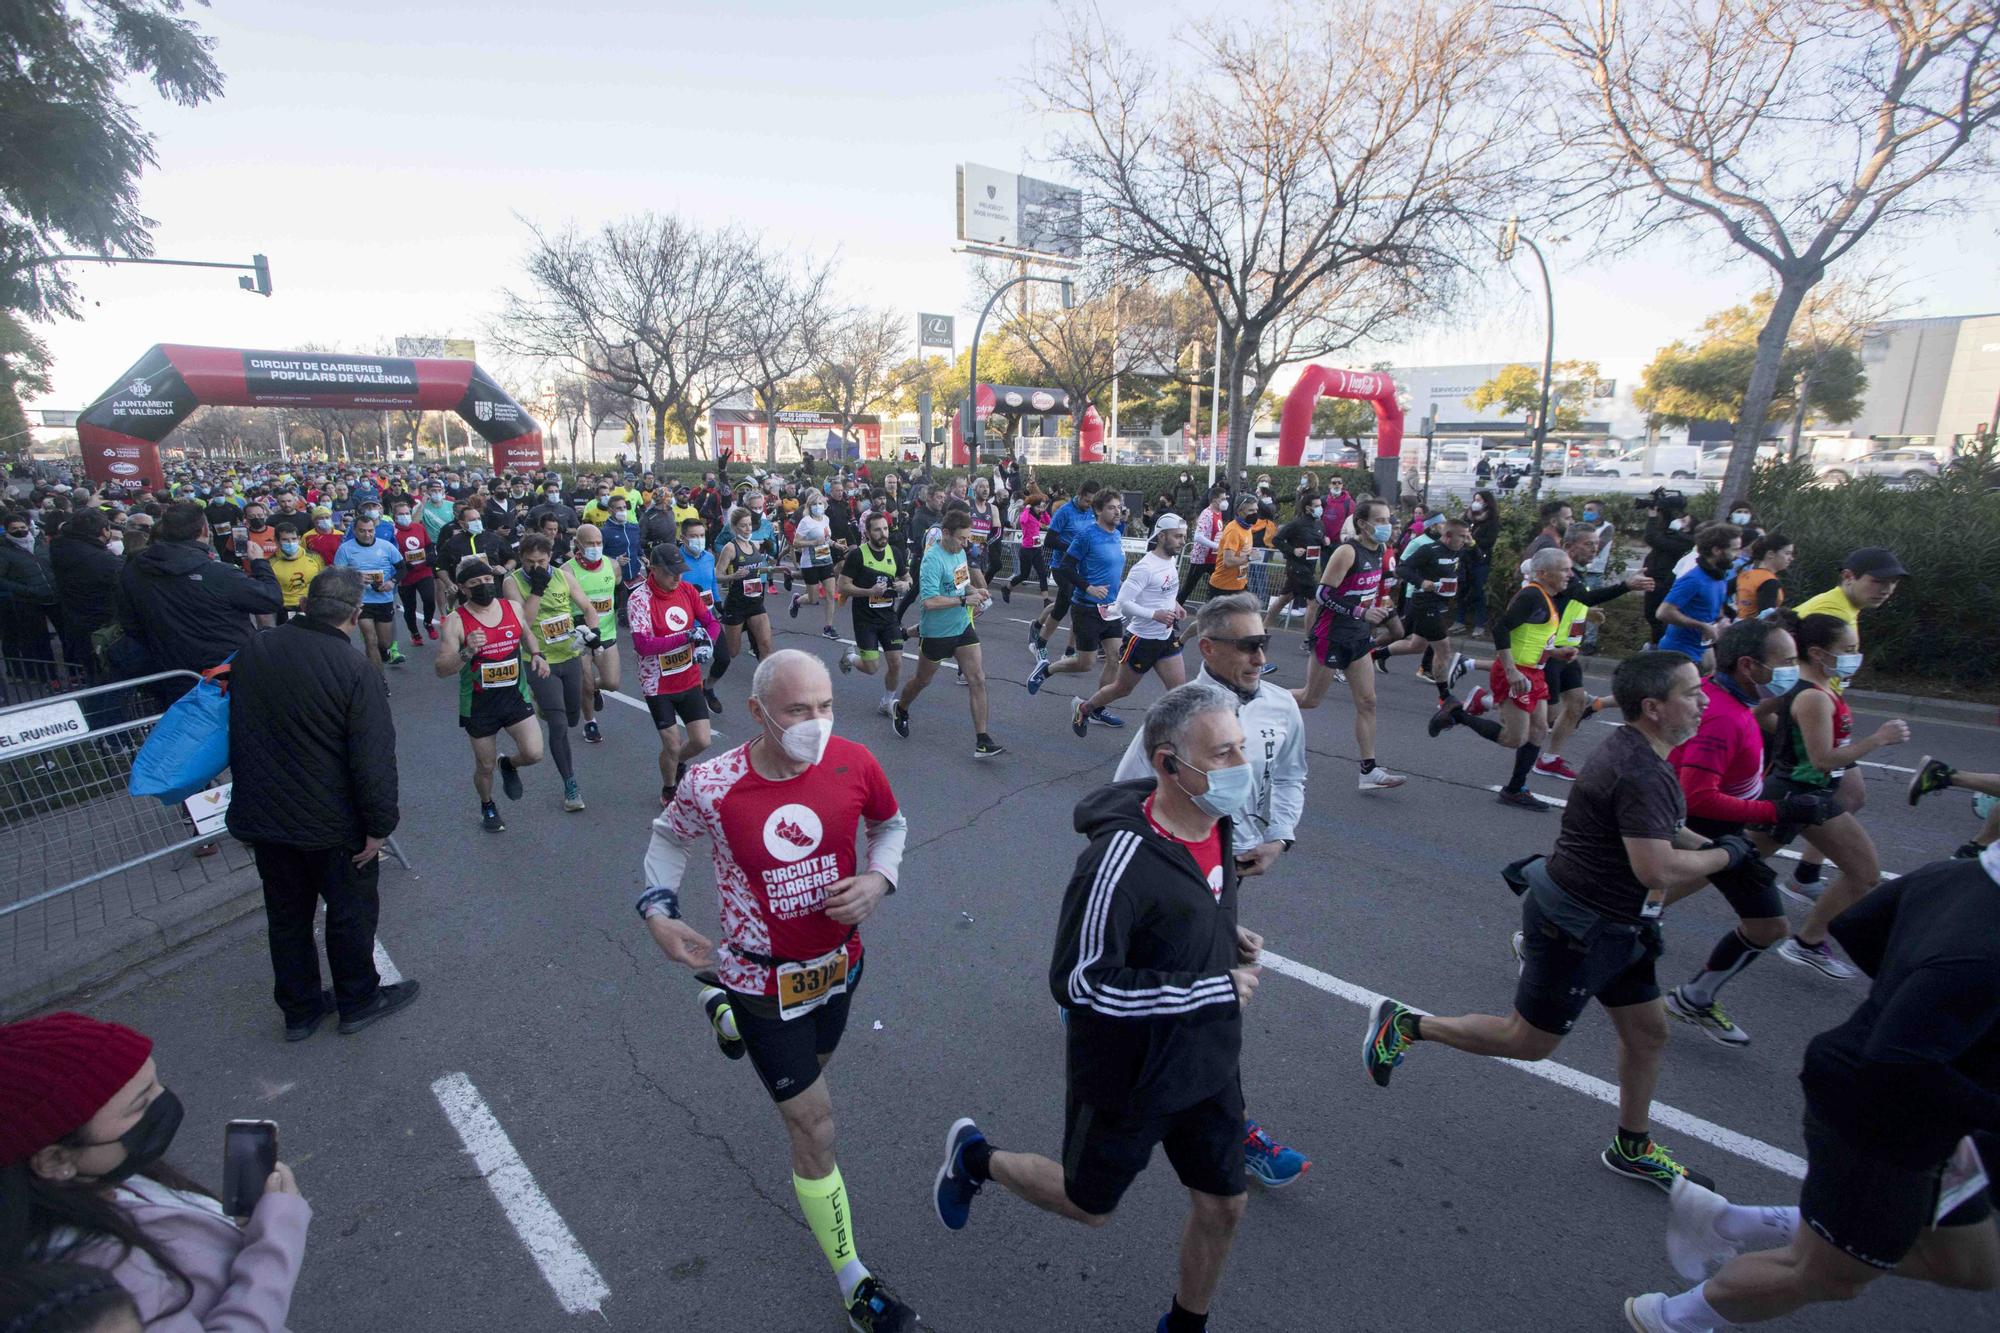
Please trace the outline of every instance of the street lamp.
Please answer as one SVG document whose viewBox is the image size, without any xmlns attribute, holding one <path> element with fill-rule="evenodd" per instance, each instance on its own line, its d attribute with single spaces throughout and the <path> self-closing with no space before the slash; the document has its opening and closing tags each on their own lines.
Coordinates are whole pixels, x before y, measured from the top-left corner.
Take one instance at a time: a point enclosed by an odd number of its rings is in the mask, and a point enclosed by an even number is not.
<svg viewBox="0 0 2000 1333">
<path fill-rule="evenodd" d="M 1533 438 L 1529 496 L 1538 496 L 1542 477 L 1542 464 L 1550 404 L 1553 346 L 1553 299 L 1549 273 L 1543 253 L 1531 238 L 1521 235 L 1519 217 L 1515 216 L 1508 221 L 1499 238 L 1498 257 L 1504 263 L 1512 260 L 1517 242 L 1525 243 L 1536 258 L 1544 284 L 1546 337 L 1539 410 Z"/>
<path fill-rule="evenodd" d="M 983 436 L 982 424 L 977 409 L 977 363 L 980 340 L 984 322 L 993 307 L 1004 293 L 1015 286 L 1031 282 L 1055 283 L 1060 287 L 1062 308 L 1069 311 L 1075 307 L 1073 282 L 1067 278 L 1023 274 L 998 287 L 989 298 L 978 319 L 971 344 L 967 409 L 969 424 L 966 434 L 969 443 L 971 460 L 976 465 Z M 1072 404 L 1072 411 L 1080 410 L 1079 405 Z"/>
</svg>

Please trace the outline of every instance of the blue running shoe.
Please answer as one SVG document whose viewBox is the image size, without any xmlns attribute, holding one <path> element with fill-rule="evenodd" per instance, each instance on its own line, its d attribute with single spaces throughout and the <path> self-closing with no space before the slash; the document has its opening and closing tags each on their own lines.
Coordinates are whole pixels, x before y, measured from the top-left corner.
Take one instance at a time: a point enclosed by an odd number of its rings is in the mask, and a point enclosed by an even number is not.
<svg viewBox="0 0 2000 1333">
<path fill-rule="evenodd" d="M 1310 1169 L 1311 1162 L 1297 1151 L 1276 1142 L 1253 1121 L 1246 1121 L 1244 1149 L 1246 1169 L 1268 1188 L 1281 1188 L 1292 1183 Z"/>
<path fill-rule="evenodd" d="M 1122 729 L 1127 725 L 1125 720 L 1102 708 L 1097 708 L 1090 713 L 1090 720 L 1104 726 L 1116 729 Z"/>
<path fill-rule="evenodd" d="M 935 1207 L 939 1218 L 948 1229 L 959 1230 L 967 1226 L 971 1201 L 982 1187 L 965 1172 L 962 1153 L 969 1143 L 986 1141 L 971 1118 L 961 1118 L 952 1124 L 947 1134 L 944 1162 L 937 1173 L 934 1194 Z"/>
<path fill-rule="evenodd" d="M 1026 682 L 1027 691 L 1032 696 L 1037 694 L 1049 675 L 1050 667 L 1050 660 L 1045 656 L 1039 657 Z"/>
</svg>

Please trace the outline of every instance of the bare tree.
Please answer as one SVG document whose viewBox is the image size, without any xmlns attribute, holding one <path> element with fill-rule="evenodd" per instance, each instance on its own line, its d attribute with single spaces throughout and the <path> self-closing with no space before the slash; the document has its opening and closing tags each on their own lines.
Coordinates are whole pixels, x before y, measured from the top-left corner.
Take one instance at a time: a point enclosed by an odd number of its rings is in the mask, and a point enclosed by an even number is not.
<svg viewBox="0 0 2000 1333">
<path fill-rule="evenodd" d="M 765 415 L 766 465 L 776 464 L 777 413 L 788 402 L 787 388 L 818 359 L 836 314 L 829 297 L 833 265 L 771 252 L 759 246 L 747 266 L 744 281 L 747 296 L 735 326 L 739 372 L 748 383 Z"/>
<path fill-rule="evenodd" d="M 821 353 L 815 360 L 810 373 L 812 386 L 841 420 L 843 434 L 851 439 L 854 420 L 893 399 L 900 392 L 916 369 L 910 358 L 910 321 L 905 313 L 888 309 L 849 311 L 828 327 Z"/>
<path fill-rule="evenodd" d="M 1072 440 L 1072 462 L 1078 461 L 1083 413 L 1119 377 L 1153 367 L 1163 351 L 1155 346 L 1168 322 L 1168 303 L 1150 285 L 1111 289 L 1083 299 L 1072 308 L 1028 306 L 1001 327 L 1000 334 L 1016 351 L 1015 359 L 1037 367 L 1041 380 L 1068 393 L 1077 431 Z M 1007 280 L 1003 275 L 993 286 Z"/>
<path fill-rule="evenodd" d="M 1520 96 L 1488 7 L 1473 0 L 1410 4 L 1363 0 L 1358 4 L 1215 20 L 1198 25 L 1182 40 L 1190 59 L 1167 69 L 1107 31 L 1092 8 L 1068 9 L 1033 84 L 1041 108 L 1063 118 L 1053 155 L 1082 189 L 1086 249 L 1117 270 L 1137 277 L 1177 270 L 1197 283 L 1222 326 L 1232 469 L 1242 469 L 1257 400 L 1283 362 L 1319 357 L 1377 335 L 1447 297 L 1479 244 L 1477 220 L 1483 201 L 1514 177 L 1511 100 Z"/>
<path fill-rule="evenodd" d="M 1607 216 L 1607 233 L 1628 244 L 1673 226 L 1718 235 L 1770 269 L 1777 283 L 1721 489 L 1725 505 L 1744 496 L 1785 354 L 1789 331 L 1809 291 L 1864 239 L 1951 205 L 1993 166 L 1993 126 L 2000 111 L 2000 12 L 1990 0 L 1656 0 L 1628 6 L 1613 0 L 1566 0 L 1522 9 L 1556 68 L 1546 80 L 1555 132 L 1581 166 L 1570 196 L 1577 209 L 1601 212 L 1605 200 L 1625 207 Z"/>
</svg>

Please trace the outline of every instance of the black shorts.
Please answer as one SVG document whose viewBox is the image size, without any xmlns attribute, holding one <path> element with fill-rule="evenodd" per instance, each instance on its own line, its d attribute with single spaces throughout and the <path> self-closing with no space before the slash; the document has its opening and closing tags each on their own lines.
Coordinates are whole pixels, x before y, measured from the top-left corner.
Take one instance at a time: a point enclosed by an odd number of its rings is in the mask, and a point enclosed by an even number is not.
<svg viewBox="0 0 2000 1333">
<path fill-rule="evenodd" d="M 893 607 L 873 612 L 857 604 L 853 618 L 853 630 L 857 655 L 867 658 L 880 652 L 899 653 L 903 647 L 905 638 L 902 625 L 893 617 Z"/>
<path fill-rule="evenodd" d="M 1073 646 L 1078 652 L 1096 652 L 1106 640 L 1121 638 L 1127 633 L 1122 619 L 1104 619 L 1098 607 L 1075 603 L 1071 611 Z"/>
<path fill-rule="evenodd" d="M 1313 629 L 1314 653 L 1325 666 L 1343 670 L 1370 651 L 1374 645 L 1373 631 L 1366 622 L 1328 613 L 1323 610 Z"/>
<path fill-rule="evenodd" d="M 1811 793 L 1838 792 L 1839 778 L 1825 786 L 1814 786 L 1775 774 L 1769 774 L 1765 779 L 1757 799 L 1774 803 L 1782 802 L 1787 796 L 1797 793 Z M 1782 846 L 1792 841 L 1801 830 L 1799 825 L 1780 825 L 1767 832 L 1773 841 Z"/>
<path fill-rule="evenodd" d="M 359 619 L 385 624 L 393 624 L 395 605 L 393 601 L 384 603 L 362 603 L 359 609 Z"/>
<path fill-rule="evenodd" d="M 851 995 L 862 977 L 858 963 L 845 991 L 809 1013 L 790 1020 L 750 1013 L 751 1005 L 740 1001 L 731 1005 L 751 1062 L 774 1102 L 782 1103 L 808 1090 L 821 1077 L 820 1057 L 832 1055 L 840 1043 L 849 1015 Z"/>
<path fill-rule="evenodd" d="M 707 720 L 712 716 L 703 691 L 699 686 L 681 692 L 646 696 L 646 703 L 657 730 L 664 731 L 674 726 L 677 720 L 686 723 Z"/>
<path fill-rule="evenodd" d="M 534 709 L 528 698 L 523 697 L 521 690 L 517 686 L 507 689 L 473 690 L 469 714 L 460 717 L 459 724 L 473 740 L 491 737 L 510 726 L 534 717 Z"/>
<path fill-rule="evenodd" d="M 1722 871 L 1710 876 L 1710 882 L 1722 895 L 1739 918 L 1746 920 L 1767 919 L 1785 915 L 1775 871 L 1761 858 L 1754 858 L 1733 871 Z M 1691 816 L 1685 822 L 1689 830 L 1712 840 L 1728 835 L 1741 835 L 1746 831 L 1743 825 Z"/>
<path fill-rule="evenodd" d="M 1662 993 L 1655 976 L 1655 963 L 1662 950 L 1659 928 L 1653 924 L 1641 925 L 1636 934 L 1609 929 L 1587 944 L 1561 931 L 1537 906 L 1532 890 L 1522 898 L 1523 965 L 1513 1007 L 1533 1027 L 1554 1034 L 1567 1034 L 1592 997 L 1606 1008 L 1620 1008 L 1657 1000 Z"/>
<path fill-rule="evenodd" d="M 1809 1102 L 1803 1118 L 1808 1170 L 1800 1195 L 1801 1219 L 1825 1241 L 1857 1261 L 1882 1270 L 1893 1270 L 1915 1246 L 1923 1231 L 1933 1226 L 1944 1162 L 1923 1170 L 1866 1156 L 1815 1115 Z M 1934 1223 L 1938 1226 L 1966 1226 L 1985 1222 L 1992 1214 L 1990 1191 L 1983 1190 Z"/>
<path fill-rule="evenodd" d="M 801 566 L 799 570 L 799 578 L 809 585 L 816 585 L 832 579 L 837 571 L 833 565 L 820 565 L 818 566 Z"/>
<path fill-rule="evenodd" d="M 1438 604 L 1412 599 L 1408 607 L 1408 621 L 1410 633 L 1416 637 L 1431 642 L 1441 641 L 1447 639 L 1452 621 L 1452 611 L 1449 604 Z"/>
<path fill-rule="evenodd" d="M 1550 659 L 1544 665 L 1544 675 L 1550 701 L 1558 701 L 1565 692 L 1584 689 L 1584 676 L 1581 661 L 1576 659 L 1564 660 Z"/>
<path fill-rule="evenodd" d="M 1288 565 L 1283 594 L 1292 602 L 1311 602 L 1314 596 L 1314 589 L 1318 579 L 1318 572 L 1310 566 Z"/>
<path fill-rule="evenodd" d="M 1065 1195 L 1075 1206 L 1097 1217 L 1112 1213 L 1129 1187 L 1148 1164 L 1154 1145 L 1161 1144 L 1184 1187 L 1214 1196 L 1233 1197 L 1247 1192 L 1244 1158 L 1244 1103 L 1238 1078 L 1192 1107 L 1167 1114 L 1115 1112 L 1066 1097 L 1063 1161 Z"/>
<path fill-rule="evenodd" d="M 1124 646 L 1119 656 L 1119 663 L 1137 675 L 1143 675 L 1161 660 L 1178 656 L 1183 650 L 1177 634 L 1171 634 L 1164 639 L 1148 638 L 1134 634 L 1126 635 Z"/>
<path fill-rule="evenodd" d="M 960 634 L 950 637 L 920 637 L 920 652 L 923 658 L 935 662 L 951 660 L 959 649 L 978 645 L 980 640 L 973 626 L 969 625 Z"/>
<path fill-rule="evenodd" d="M 723 625 L 741 626 L 747 624 L 750 619 L 767 614 L 762 601 L 742 599 L 732 597 L 725 600 L 719 619 Z"/>
</svg>

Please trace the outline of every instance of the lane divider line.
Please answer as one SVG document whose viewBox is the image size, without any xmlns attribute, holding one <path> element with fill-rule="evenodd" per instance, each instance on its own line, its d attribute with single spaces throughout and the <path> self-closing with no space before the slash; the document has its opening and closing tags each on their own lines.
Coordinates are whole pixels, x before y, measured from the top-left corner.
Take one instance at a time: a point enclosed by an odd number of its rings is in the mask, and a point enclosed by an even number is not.
<svg viewBox="0 0 2000 1333">
<path fill-rule="evenodd" d="M 1804 1179 L 1806 1164 L 1800 1156 L 1656 1100 L 1651 1104 L 1652 1123 L 1698 1140 L 1793 1179 Z M 1312 967 L 1264 949 L 1258 962 L 1274 971 L 1359 1006 L 1370 1008 L 1383 996 Z M 1620 1103 L 1617 1085 L 1554 1061 L 1528 1062 L 1506 1059 L 1497 1061 L 1615 1108 Z"/>
<path fill-rule="evenodd" d="M 466 1074 L 457 1071 L 437 1079 L 430 1088 L 504 1212 L 566 1313 L 599 1313 L 610 1289 L 571 1231 L 540 1188 L 504 1130 Z"/>
</svg>

